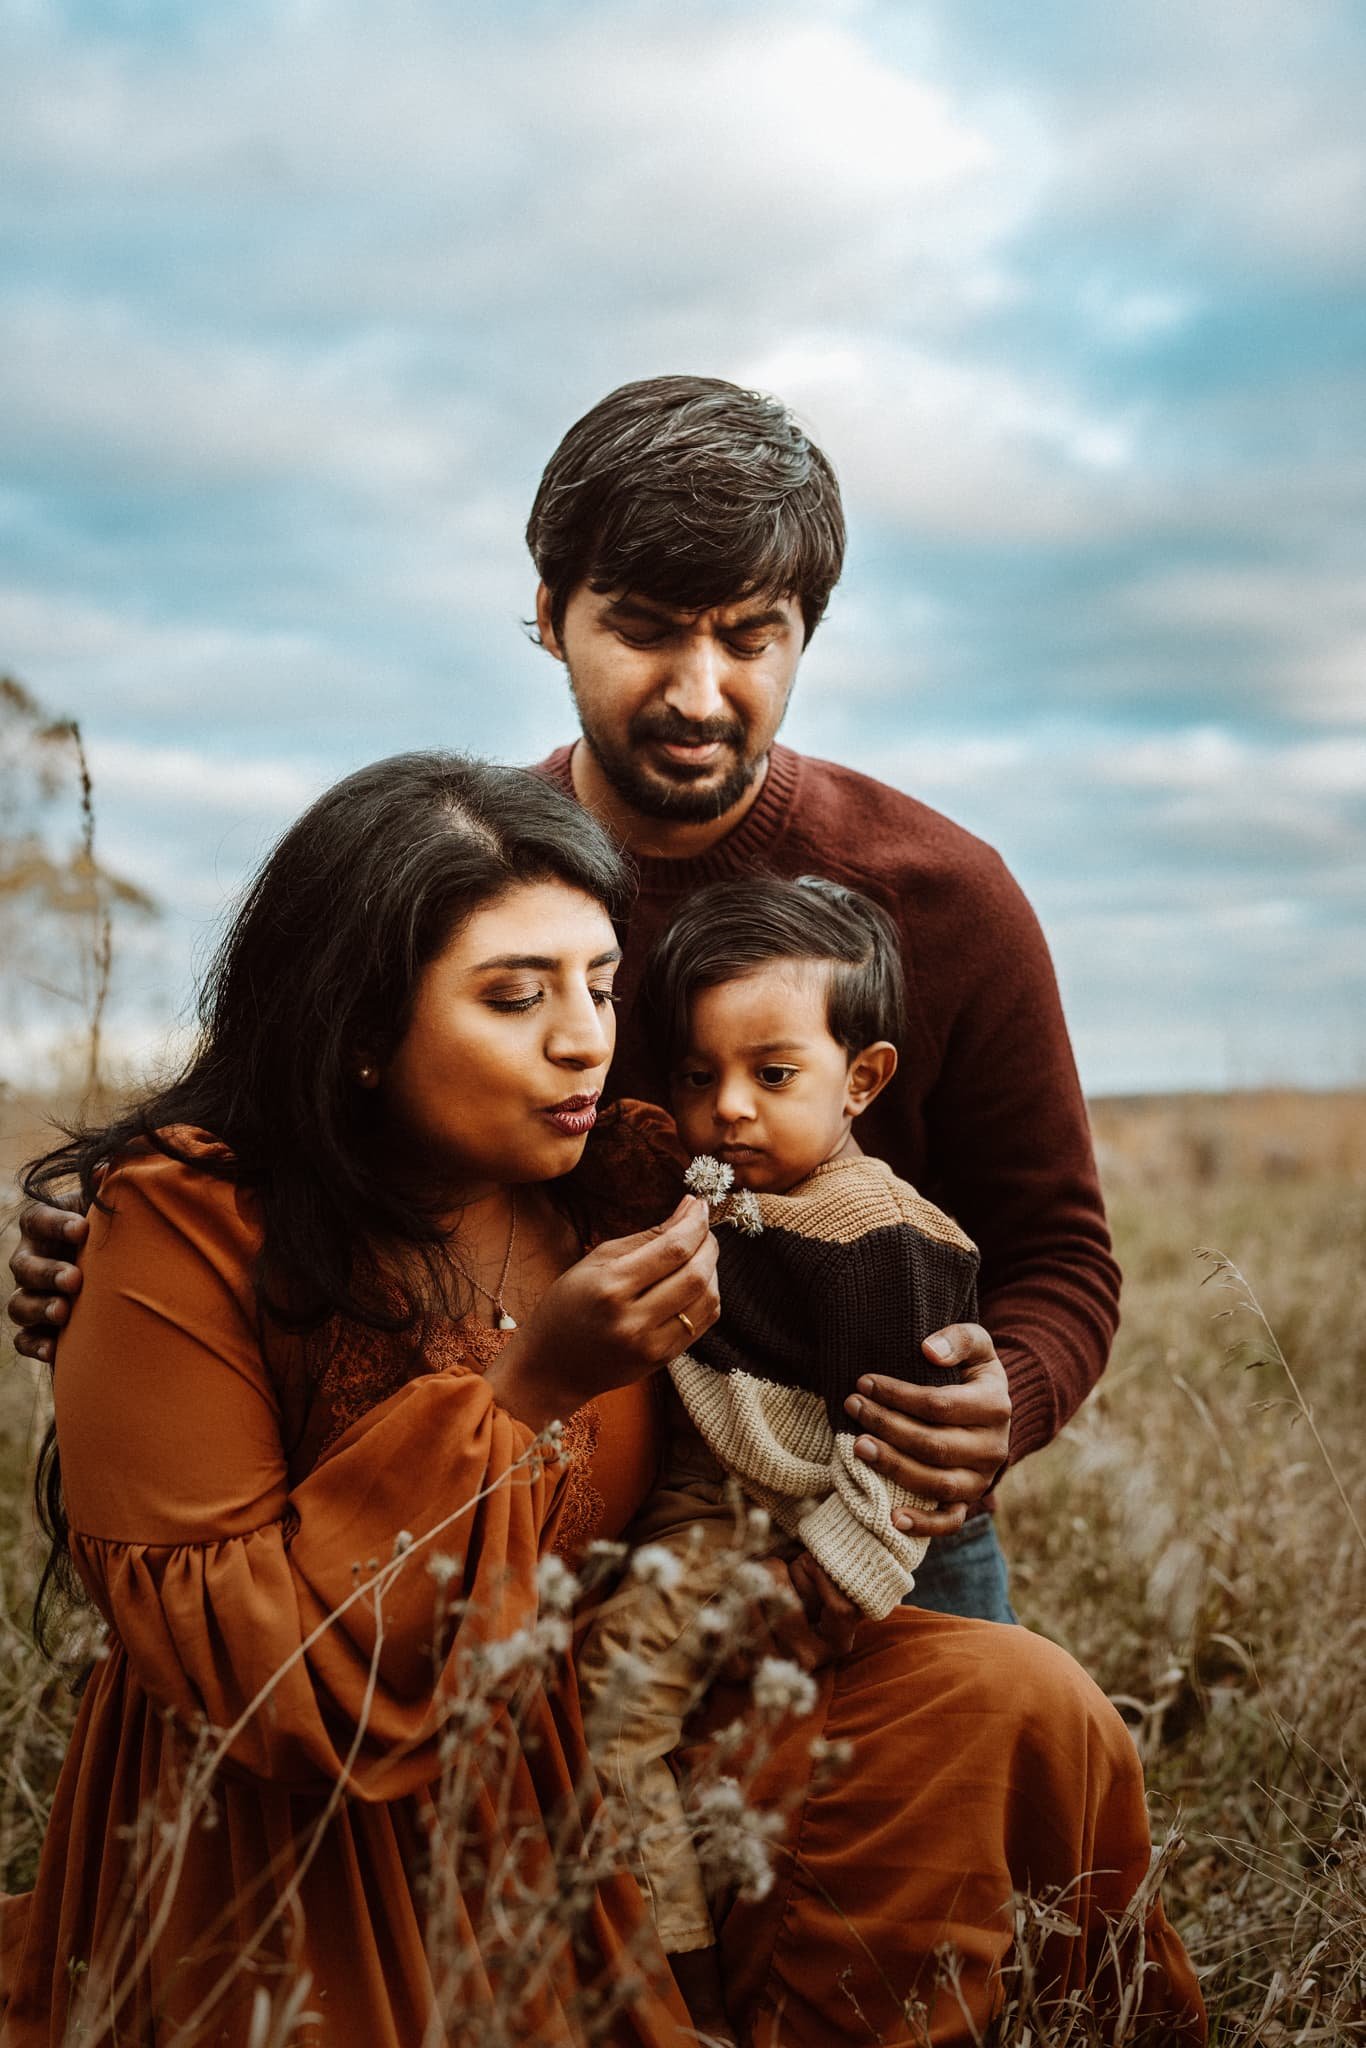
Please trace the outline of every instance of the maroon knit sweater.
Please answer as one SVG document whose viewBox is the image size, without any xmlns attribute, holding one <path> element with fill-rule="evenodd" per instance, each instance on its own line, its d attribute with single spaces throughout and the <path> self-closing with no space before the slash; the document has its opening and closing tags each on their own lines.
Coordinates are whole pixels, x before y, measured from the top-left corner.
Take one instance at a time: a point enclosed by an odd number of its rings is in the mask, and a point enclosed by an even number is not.
<svg viewBox="0 0 1366 2048">
<path fill-rule="evenodd" d="M 1080 1404 L 1103 1370 L 1118 1318 L 1119 1271 L 1113 1259 L 1084 1107 L 1050 958 L 1036 917 L 997 853 L 924 804 L 859 773 L 775 745 L 761 796 L 736 828 L 706 853 L 690 859 L 637 858 L 640 882 L 617 986 L 623 996 L 612 1092 L 658 1100 L 660 1091 L 634 1024 L 631 1007 L 645 953 L 683 899 L 709 882 L 747 873 L 821 874 L 864 892 L 888 910 L 902 934 L 909 1026 L 895 1079 L 859 1121 L 859 1143 L 958 1221 L 981 1249 L 981 1316 L 1006 1367 L 1012 1399 L 1011 1463 L 1046 1445 Z M 538 771 L 573 796 L 569 747 L 554 752 Z"/>
</svg>

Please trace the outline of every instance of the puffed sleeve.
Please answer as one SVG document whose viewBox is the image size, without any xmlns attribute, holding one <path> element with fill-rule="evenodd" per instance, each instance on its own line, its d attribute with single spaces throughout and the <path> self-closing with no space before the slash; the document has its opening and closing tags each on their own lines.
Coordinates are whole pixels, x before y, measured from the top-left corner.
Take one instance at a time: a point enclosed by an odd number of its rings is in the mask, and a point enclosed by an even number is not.
<svg viewBox="0 0 1366 2048">
<path fill-rule="evenodd" d="M 249 1195 L 189 1165 L 149 1153 L 108 1175 L 83 1262 L 84 1288 L 61 1346 L 55 1377 L 57 1431 L 74 1562 L 151 1700 L 187 1724 L 231 1732 L 230 1759 L 256 1775 L 289 1784 L 336 1779 L 349 1755 L 351 1793 L 378 1801 L 403 1796 L 439 1773 L 435 1741 L 443 1706 L 483 1644 L 506 1637 L 536 1616 L 536 1571 L 556 1483 L 528 1427 L 501 1410 L 479 1375 L 460 1368 L 415 1378 L 356 1422 L 321 1465 L 289 1487 L 278 1397 L 263 1357 L 250 1272 L 261 1240 Z"/>
</svg>

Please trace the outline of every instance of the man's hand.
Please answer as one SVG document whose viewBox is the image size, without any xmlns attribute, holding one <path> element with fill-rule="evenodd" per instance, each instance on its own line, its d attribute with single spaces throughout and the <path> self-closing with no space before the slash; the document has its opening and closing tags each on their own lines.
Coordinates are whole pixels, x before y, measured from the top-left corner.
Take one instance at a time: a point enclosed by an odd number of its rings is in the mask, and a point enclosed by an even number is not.
<svg viewBox="0 0 1366 2048">
<path fill-rule="evenodd" d="M 1008 1455 L 1011 1405 L 1005 1371 L 988 1333 L 978 1324 L 956 1324 L 932 1335 L 921 1347 L 932 1364 L 963 1369 L 962 1382 L 925 1387 L 882 1375 L 865 1376 L 844 1407 L 865 1433 L 856 1440 L 856 1454 L 908 1490 L 942 1504 L 933 1512 L 915 1509 L 897 1510 L 894 1524 L 905 1533 L 933 1537 L 961 1528 L 969 1506 L 988 1490 Z"/>
<path fill-rule="evenodd" d="M 18 1287 L 9 1299 L 7 1312 L 16 1329 L 15 1352 L 51 1365 L 55 1354 L 57 1333 L 69 1318 L 71 1302 L 80 1290 L 82 1277 L 77 1259 L 88 1234 L 88 1221 L 75 1207 L 80 1197 L 72 1196 L 72 1208 L 34 1203 L 20 1214 L 21 1239 L 8 1264 Z"/>
</svg>

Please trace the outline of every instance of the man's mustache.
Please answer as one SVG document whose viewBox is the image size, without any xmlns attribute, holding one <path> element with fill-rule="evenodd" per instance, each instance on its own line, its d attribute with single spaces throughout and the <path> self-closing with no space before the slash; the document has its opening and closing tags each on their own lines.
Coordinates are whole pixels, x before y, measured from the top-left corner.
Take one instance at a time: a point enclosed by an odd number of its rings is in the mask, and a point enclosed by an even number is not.
<svg viewBox="0 0 1366 2048">
<path fill-rule="evenodd" d="M 687 721 L 677 714 L 666 711 L 639 713 L 629 724 L 629 739 L 636 744 L 647 742 L 696 745 L 722 742 L 740 748 L 744 741 L 744 728 L 735 720 L 716 719 L 693 722 Z"/>
</svg>

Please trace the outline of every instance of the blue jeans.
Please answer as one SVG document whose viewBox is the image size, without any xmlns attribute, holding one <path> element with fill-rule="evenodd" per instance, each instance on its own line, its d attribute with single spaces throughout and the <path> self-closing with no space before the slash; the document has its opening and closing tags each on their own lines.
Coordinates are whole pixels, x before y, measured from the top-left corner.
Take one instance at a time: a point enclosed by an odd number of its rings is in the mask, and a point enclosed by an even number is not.
<svg viewBox="0 0 1366 2048">
<path fill-rule="evenodd" d="M 915 1585 L 903 1603 L 945 1613 L 1007 1623 L 1018 1622 L 1008 1598 L 1008 1570 L 990 1513 L 971 1518 L 959 1531 L 935 1539 L 915 1576 Z"/>
</svg>

